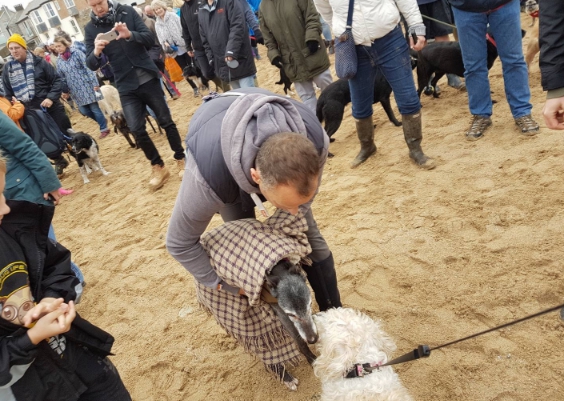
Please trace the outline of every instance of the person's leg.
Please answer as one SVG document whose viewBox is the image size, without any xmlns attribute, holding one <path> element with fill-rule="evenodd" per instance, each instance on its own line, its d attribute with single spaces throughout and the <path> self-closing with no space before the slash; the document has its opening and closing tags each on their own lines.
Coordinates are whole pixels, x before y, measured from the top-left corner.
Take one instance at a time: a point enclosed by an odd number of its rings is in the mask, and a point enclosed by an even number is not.
<svg viewBox="0 0 564 401">
<path fill-rule="evenodd" d="M 97 102 L 88 105 L 90 109 L 90 110 L 94 117 L 94 119 L 98 124 L 100 128 L 100 130 L 102 134 L 106 133 L 106 136 L 108 132 L 109 134 L 109 130 L 107 126 L 107 121 Z"/>
<path fill-rule="evenodd" d="M 330 69 L 325 70 L 325 71 L 318 75 L 313 78 L 313 81 L 321 90 L 322 91 L 333 82 L 333 79 L 331 74 Z"/>
<path fill-rule="evenodd" d="M 82 272 L 78 266 L 71 259 L 70 266 L 71 264 L 71 269 L 74 275 L 78 278 L 79 282 L 75 287 L 76 296 L 75 303 L 80 303 L 81 297 L 83 293 L 83 288 L 85 284 L 84 276 Z M 56 241 L 56 237 L 52 223 L 49 228 L 48 236 L 51 240 Z"/>
<path fill-rule="evenodd" d="M 418 166 L 427 169 L 435 168 L 434 162 L 424 154 L 421 147 L 422 137 L 421 114 L 421 106 L 414 82 L 408 45 L 399 26 L 383 37 L 374 41 L 372 51 L 377 63 L 386 79 L 392 88 L 397 105 L 402 117 L 402 126 L 405 140 L 409 150 L 409 156 Z"/>
<path fill-rule="evenodd" d="M 177 160 L 184 160 L 185 156 L 180 136 L 175 123 L 172 119 L 170 111 L 166 103 L 162 89 L 157 78 L 143 84 L 139 95 L 142 99 L 154 112 L 157 117 L 157 120 L 159 124 L 165 131 L 170 146 L 174 153 L 174 158 Z"/>
<path fill-rule="evenodd" d="M 492 105 L 488 75 L 487 62 L 487 47 L 485 38 L 487 29 L 487 14 L 464 11 L 453 7 L 453 11 L 457 24 L 459 38 L 465 70 L 465 81 L 468 94 L 470 114 L 486 117 L 492 116 Z"/>
<path fill-rule="evenodd" d="M 202 72 L 203 76 L 215 83 L 216 87 L 220 89 L 224 92 L 229 90 L 229 85 L 223 82 L 220 78 L 216 76 L 212 69 L 210 67 L 206 56 L 204 51 L 202 49 L 201 51 L 195 50 L 195 62 L 198 66 Z"/>
<path fill-rule="evenodd" d="M 47 108 L 48 114 L 54 119 L 58 126 L 61 131 L 66 134 L 68 129 L 73 129 L 70 121 L 61 102 L 58 100 L 54 100 L 51 107 Z"/>
<path fill-rule="evenodd" d="M 320 21 L 322 28 L 322 34 L 325 40 L 330 42 L 332 39 L 332 35 L 330 26 L 327 23 L 320 15 Z"/>
<path fill-rule="evenodd" d="M 316 112 L 317 100 L 315 90 L 313 84 L 313 79 L 308 81 L 298 82 L 294 82 L 294 87 L 297 93 L 304 104 L 311 110 L 315 113 Z"/>
<path fill-rule="evenodd" d="M 531 97 L 529 84 L 527 67 L 524 58 L 522 47 L 519 4 L 518 0 L 514 0 L 489 15 L 490 30 L 496 42 L 499 56 L 502 63 L 502 67 L 505 91 L 506 95 L 513 117 L 518 118 L 531 114 L 532 106 L 530 102 Z"/>
<path fill-rule="evenodd" d="M 84 116 L 89 118 L 95 120 L 94 116 L 91 110 L 90 109 L 89 105 L 85 105 L 83 106 L 79 106 L 78 109 L 80 113 Z"/>
<path fill-rule="evenodd" d="M 351 163 L 351 168 L 355 168 L 367 160 L 372 154 L 376 153 L 377 149 L 374 140 L 373 110 L 374 86 L 374 78 L 376 70 L 376 64 L 371 54 L 371 48 L 366 46 L 356 46 L 358 63 L 356 75 L 348 81 L 351 95 L 352 107 L 352 114 L 355 122 L 357 133 L 361 147 L 360 151 L 356 157 Z"/>
<path fill-rule="evenodd" d="M 236 89 L 248 87 L 255 87 L 255 86 L 254 82 L 255 78 L 254 76 L 252 76 L 248 77 L 242 78 L 238 80 L 232 81 L 232 85 L 231 85 L 233 89 Z M 234 87 L 233 83 L 234 84 L 236 85 Z"/>
<path fill-rule="evenodd" d="M 332 307 L 342 307 L 341 303 L 333 257 L 325 240 L 321 234 L 315 220 L 311 208 L 305 215 L 308 226 L 306 233 L 313 252 L 309 256 L 313 263 L 310 267 L 306 265 L 302 266 L 307 275 L 308 280 L 314 292 L 320 311 L 324 311 Z"/>
</svg>

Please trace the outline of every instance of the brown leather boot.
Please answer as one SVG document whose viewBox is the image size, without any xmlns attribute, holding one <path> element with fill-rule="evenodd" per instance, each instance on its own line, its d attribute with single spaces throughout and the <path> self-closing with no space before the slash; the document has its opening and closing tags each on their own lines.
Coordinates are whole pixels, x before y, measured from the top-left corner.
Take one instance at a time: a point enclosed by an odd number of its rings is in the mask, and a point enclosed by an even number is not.
<svg viewBox="0 0 564 401">
<path fill-rule="evenodd" d="M 153 171 L 152 177 L 149 182 L 149 185 L 154 191 L 162 187 L 167 180 L 169 178 L 170 174 L 167 168 L 163 165 L 164 166 L 156 165 L 152 165 Z"/>
<path fill-rule="evenodd" d="M 361 149 L 359 153 L 356 157 L 351 163 L 351 168 L 355 168 L 364 162 L 372 155 L 376 152 L 377 149 L 374 143 L 374 131 L 373 120 L 372 116 L 363 119 L 355 120 L 357 132 L 361 147 Z"/>
</svg>

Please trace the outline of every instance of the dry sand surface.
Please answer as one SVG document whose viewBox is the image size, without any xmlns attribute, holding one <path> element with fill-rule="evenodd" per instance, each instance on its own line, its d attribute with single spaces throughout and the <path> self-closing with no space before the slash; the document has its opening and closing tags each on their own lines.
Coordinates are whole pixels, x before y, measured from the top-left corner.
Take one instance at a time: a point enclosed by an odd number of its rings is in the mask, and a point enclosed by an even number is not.
<svg viewBox="0 0 564 401">
<path fill-rule="evenodd" d="M 547 130 L 541 116 L 543 100 L 538 64 L 534 65 L 530 77 L 534 118 L 542 124 L 539 135 L 525 138 L 517 132 L 505 98 L 499 59 L 490 73 L 494 104 L 493 125 L 481 141 L 467 143 L 463 134 L 469 122 L 466 94 L 449 88 L 443 78 L 441 98 L 423 97 L 424 150 L 439 163 L 434 171 L 421 171 L 410 162 L 401 129 L 389 123 L 380 105 L 375 105 L 377 155 L 355 170 L 348 168 L 359 147 L 349 106 L 331 149 L 335 157 L 328 160 L 320 192 L 313 206 L 316 219 L 333 252 L 344 305 L 358 309 L 383 322 L 384 328 L 398 343 L 397 357 L 420 344 L 435 346 L 516 319 L 564 302 L 563 248 L 564 228 L 564 146 L 563 133 Z M 141 151 L 130 149 L 122 136 L 113 134 L 99 142 L 102 162 L 111 175 L 91 174 L 91 184 L 84 185 L 74 162 L 64 175 L 63 186 L 76 190 L 57 207 L 55 225 L 59 240 L 73 251 L 73 259 L 82 267 L 88 283 L 79 312 L 116 336 L 113 359 L 135 401 L 228 400 L 319 400 L 320 384 L 305 361 L 292 371 L 300 380 L 299 391 L 290 393 L 197 306 L 193 278 L 165 251 L 165 234 L 181 180 L 174 175 L 156 194 L 148 190 L 150 168 Z M 555 312 L 530 321 L 434 352 L 430 358 L 398 366 L 399 375 L 416 400 L 564 400 L 564 324 Z M 183 138 L 191 117 L 201 103 L 185 82 L 179 84 L 183 97 L 168 103 Z M 258 62 L 260 86 L 283 94 L 276 69 L 268 63 L 262 46 L 263 60 Z M 172 154 L 164 136 L 150 134 L 172 171 Z M 75 127 L 98 135 L 95 123 L 75 113 L 72 118 Z"/>
</svg>

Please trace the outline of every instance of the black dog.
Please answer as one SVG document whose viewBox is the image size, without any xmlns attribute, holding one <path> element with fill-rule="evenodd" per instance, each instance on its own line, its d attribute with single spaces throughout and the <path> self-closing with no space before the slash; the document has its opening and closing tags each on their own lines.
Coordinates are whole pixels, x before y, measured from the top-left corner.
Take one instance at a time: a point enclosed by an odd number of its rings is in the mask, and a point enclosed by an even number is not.
<svg viewBox="0 0 564 401">
<path fill-rule="evenodd" d="M 331 84 L 323 90 L 317 102 L 316 115 L 320 122 L 325 121 L 325 129 L 332 142 L 335 140 L 332 137 L 339 128 L 342 122 L 345 106 L 351 102 L 351 96 L 348 80 L 340 79 Z M 390 121 L 396 126 L 401 126 L 401 123 L 396 118 L 391 107 L 390 96 L 392 92 L 392 88 L 384 77 L 379 69 L 374 79 L 374 95 L 373 104 L 380 102 Z"/>
<path fill-rule="evenodd" d="M 120 110 L 121 111 L 114 111 L 110 117 L 111 122 L 114 126 L 114 132 L 116 133 L 119 131 L 125 138 L 129 144 L 133 148 L 137 148 L 136 138 L 134 134 L 128 126 L 124 113 Z M 147 112 L 146 120 L 149 124 L 154 132 L 156 132 L 155 128 L 152 123 L 149 117 L 149 115 Z M 157 120 L 157 126 L 160 134 L 162 135 L 163 133 L 161 128 Z M 133 137 L 133 142 L 130 137 L 130 136 Z"/>
<path fill-rule="evenodd" d="M 288 95 L 288 91 L 292 92 L 291 91 L 291 87 L 292 83 L 291 81 L 286 74 L 283 68 L 279 68 L 280 74 L 280 81 L 274 83 L 278 85 L 283 85 L 283 88 L 286 95 Z"/>
<path fill-rule="evenodd" d="M 184 67 L 182 75 L 193 88 L 194 82 L 197 82 L 198 93 L 205 89 L 208 91 L 210 90 L 209 85 L 209 79 L 205 78 L 201 70 L 196 64 L 193 63 Z"/>
<path fill-rule="evenodd" d="M 417 52 L 417 57 L 418 96 L 420 96 L 425 87 L 428 85 L 432 75 L 435 74 L 430 84 L 433 89 L 433 96 L 438 99 L 439 95 L 435 89 L 438 81 L 446 74 L 455 74 L 460 77 L 464 76 L 464 67 L 460 45 L 458 42 L 433 42 L 424 47 L 421 51 Z M 497 48 L 493 39 L 488 34 L 487 43 L 487 69 L 490 70 L 498 56 Z"/>
<path fill-rule="evenodd" d="M 99 149 L 97 144 L 93 137 L 83 132 L 76 132 L 68 128 L 67 133 L 70 137 L 70 152 L 77 162 L 85 185 L 90 182 L 87 175 L 94 171 L 100 170 L 104 176 L 110 174 L 105 170 L 101 164 L 98 153 Z"/>
</svg>

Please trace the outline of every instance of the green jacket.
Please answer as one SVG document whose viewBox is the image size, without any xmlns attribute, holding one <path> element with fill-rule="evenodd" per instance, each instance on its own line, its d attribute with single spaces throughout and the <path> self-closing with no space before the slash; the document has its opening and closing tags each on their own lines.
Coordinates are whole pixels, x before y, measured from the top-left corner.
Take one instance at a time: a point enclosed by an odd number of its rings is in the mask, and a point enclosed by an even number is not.
<svg viewBox="0 0 564 401">
<path fill-rule="evenodd" d="M 43 194 L 51 192 L 62 187 L 52 166 L 46 156 L 37 146 L 28 135 L 21 131 L 9 117 L 0 112 L 0 151 L 7 160 L 7 167 L 6 182 L 4 194 L 7 200 L 20 200 L 52 206 L 52 202 L 43 198 Z"/>
<path fill-rule="evenodd" d="M 330 67 L 330 63 L 324 41 L 321 37 L 321 29 L 320 17 L 314 5 L 313 0 L 262 0 L 259 10 L 260 27 L 268 50 L 268 57 L 271 61 L 280 55 L 286 74 L 292 82 L 302 82 L 307 81 L 320 74 Z M 320 47 L 317 52 L 311 55 L 306 42 L 311 40 L 319 41 Z"/>
</svg>

